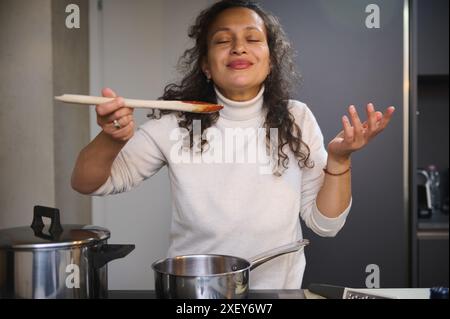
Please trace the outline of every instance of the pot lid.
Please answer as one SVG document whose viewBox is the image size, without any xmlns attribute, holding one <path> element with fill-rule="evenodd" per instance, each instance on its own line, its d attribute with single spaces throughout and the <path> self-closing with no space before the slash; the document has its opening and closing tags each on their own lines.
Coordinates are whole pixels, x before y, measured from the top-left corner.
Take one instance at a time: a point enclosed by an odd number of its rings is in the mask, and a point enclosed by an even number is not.
<svg viewBox="0 0 450 319">
<path fill-rule="evenodd" d="M 32 225 L 27 227 L 18 227 L 0 230 L 0 249 L 36 249 L 57 248 L 86 245 L 90 245 L 109 238 L 111 233 L 105 228 L 89 225 L 68 224 L 64 225 L 60 225 L 59 211 L 58 209 L 40 206 L 35 206 L 34 211 L 34 215 Z M 48 217 L 51 221 L 51 225 L 44 225 L 42 217 Z"/>
<path fill-rule="evenodd" d="M 100 241 L 108 239 L 110 236 L 110 232 L 105 228 L 87 225 L 62 225 L 63 231 L 59 233 L 50 233 L 49 226 L 45 226 L 39 231 L 35 232 L 35 230 L 29 226 L 27 227 L 19 227 L 0 230 L 0 248 L 23 249 L 33 249 L 56 248 L 94 244 Z"/>
</svg>

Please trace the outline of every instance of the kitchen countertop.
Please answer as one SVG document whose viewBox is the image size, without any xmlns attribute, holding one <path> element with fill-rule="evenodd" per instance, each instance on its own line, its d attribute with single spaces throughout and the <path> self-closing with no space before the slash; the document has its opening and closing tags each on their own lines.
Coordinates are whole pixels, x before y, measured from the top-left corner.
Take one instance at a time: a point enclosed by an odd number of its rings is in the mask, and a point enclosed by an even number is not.
<svg viewBox="0 0 450 319">
<path fill-rule="evenodd" d="M 448 231 L 449 229 L 449 215 L 441 212 L 435 212 L 428 218 L 418 218 L 418 229 L 419 231 L 428 230 L 444 230 Z"/>
<path fill-rule="evenodd" d="M 303 290 L 296 289 L 294 290 L 251 290 L 249 293 L 249 299 L 305 299 L 305 294 Z M 109 299 L 156 299 L 156 295 L 154 290 L 109 290 Z"/>
</svg>

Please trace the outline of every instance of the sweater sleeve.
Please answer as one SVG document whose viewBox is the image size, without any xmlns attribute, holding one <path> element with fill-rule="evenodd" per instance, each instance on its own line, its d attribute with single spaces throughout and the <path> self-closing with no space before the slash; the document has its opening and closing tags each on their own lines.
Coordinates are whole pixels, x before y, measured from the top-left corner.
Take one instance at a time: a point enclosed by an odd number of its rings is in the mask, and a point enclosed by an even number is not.
<svg viewBox="0 0 450 319">
<path fill-rule="evenodd" d="M 153 129 L 151 123 L 146 123 L 137 130 L 134 135 L 122 149 L 114 161 L 111 169 L 111 173 L 105 184 L 89 195 L 101 196 L 120 193 L 128 191 L 137 186 L 144 180 L 156 174 L 167 162 L 162 152 L 151 134 Z"/>
<path fill-rule="evenodd" d="M 312 168 L 303 168 L 302 180 L 300 216 L 308 227 L 320 236 L 327 237 L 334 237 L 340 230 L 344 226 L 346 219 L 351 207 L 352 199 L 348 206 L 338 217 L 330 218 L 322 214 L 318 209 L 316 200 L 318 193 L 323 185 L 325 176 L 323 170 L 327 162 L 327 153 L 324 144 L 324 139 L 320 128 L 314 116 L 307 106 L 303 104 L 302 117 L 300 123 L 300 127 L 302 131 L 305 143 L 310 147 L 310 158 L 314 165 Z"/>
</svg>

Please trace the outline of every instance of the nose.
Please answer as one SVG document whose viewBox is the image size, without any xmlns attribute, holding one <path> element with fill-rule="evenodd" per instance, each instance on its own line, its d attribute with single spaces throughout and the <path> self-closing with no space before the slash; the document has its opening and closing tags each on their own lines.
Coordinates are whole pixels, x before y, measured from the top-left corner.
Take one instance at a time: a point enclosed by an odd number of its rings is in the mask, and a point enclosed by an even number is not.
<svg viewBox="0 0 450 319">
<path fill-rule="evenodd" d="M 237 55 L 241 55 L 245 53 L 247 53 L 246 50 L 245 45 L 243 41 L 236 40 L 235 42 L 234 40 L 234 44 L 232 48 L 231 53 Z"/>
</svg>

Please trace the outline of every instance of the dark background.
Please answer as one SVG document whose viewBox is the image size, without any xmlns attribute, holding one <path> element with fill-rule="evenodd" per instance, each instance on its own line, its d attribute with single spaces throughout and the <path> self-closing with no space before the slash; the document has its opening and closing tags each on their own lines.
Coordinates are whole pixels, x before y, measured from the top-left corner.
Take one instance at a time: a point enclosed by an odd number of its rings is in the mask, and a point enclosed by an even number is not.
<svg viewBox="0 0 450 319">
<path fill-rule="evenodd" d="M 425 271 L 424 265 L 437 262 L 431 257 L 439 253 L 442 257 L 434 267 L 440 274 L 430 281 L 421 282 L 422 285 L 448 285 L 448 214 L 447 219 L 447 240 L 426 241 L 426 251 L 419 255 L 418 248 L 417 224 L 414 204 L 416 200 L 412 178 L 416 161 L 410 154 L 418 156 L 420 165 L 437 164 L 444 174 L 448 169 L 448 1 L 435 0 L 429 1 L 408 2 L 412 32 L 411 37 L 411 78 L 411 82 L 419 81 L 419 74 L 430 74 L 432 79 L 420 78 L 420 82 L 426 82 L 425 86 L 412 87 L 407 94 L 411 99 L 405 102 L 403 96 L 405 54 L 403 46 L 405 0 L 371 1 L 352 0 L 346 1 L 333 1 L 311 0 L 278 2 L 266 0 L 261 3 L 279 17 L 298 54 L 297 63 L 303 78 L 303 84 L 294 97 L 308 104 L 318 120 L 327 144 L 341 129 L 340 119 L 350 104 L 354 104 L 365 119 L 365 105 L 372 101 L 381 111 L 392 105 L 396 107 L 396 113 L 389 127 L 365 149 L 354 154 L 352 159 L 353 175 L 353 206 L 345 226 L 335 239 L 320 238 L 304 226 L 304 237 L 312 239 L 312 245 L 306 250 L 307 264 L 303 285 L 307 287 L 309 283 L 319 282 L 365 288 L 366 265 L 375 264 L 380 268 L 380 287 L 405 287 L 417 284 L 418 272 Z M 380 7 L 381 24 L 379 29 L 369 29 L 365 26 L 366 6 L 373 3 Z M 420 93 L 420 117 L 417 127 L 410 126 L 410 121 L 416 121 L 416 98 Z M 440 74 L 439 81 L 433 80 L 436 74 Z M 419 258 L 423 265 L 417 268 Z M 441 255 L 446 246 L 447 254 Z"/>
</svg>

